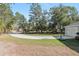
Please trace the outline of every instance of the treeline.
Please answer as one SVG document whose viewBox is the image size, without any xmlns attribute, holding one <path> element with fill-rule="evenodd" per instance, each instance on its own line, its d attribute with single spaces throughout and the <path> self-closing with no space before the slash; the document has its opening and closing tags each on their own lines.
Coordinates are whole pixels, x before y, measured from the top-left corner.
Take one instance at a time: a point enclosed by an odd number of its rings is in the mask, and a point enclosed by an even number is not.
<svg viewBox="0 0 79 59">
<path fill-rule="evenodd" d="M 12 30 L 12 26 L 14 22 L 14 18 L 12 10 L 10 8 L 10 4 L 1 4 L 0 2 L 0 33 L 4 33 L 9 31 Z"/>
<path fill-rule="evenodd" d="M 25 15 L 23 15 L 18 12 L 14 13 L 16 14 L 14 16 L 13 13 L 11 9 L 10 4 L 0 4 L 0 31 L 5 33 L 6 32 L 10 32 L 11 30 L 15 30 L 20 31 L 20 30 L 24 33 L 64 33 L 64 26 L 69 25 L 71 23 L 79 21 L 79 16 L 78 12 L 76 8 L 72 6 L 65 6 L 61 4 L 59 4 L 59 6 L 52 7 L 48 10 L 50 11 L 44 10 L 43 11 L 40 5 L 41 4 L 36 3 L 32 3 L 30 7 L 30 11 L 29 9 L 30 14 L 29 15 L 29 19 L 28 20 L 23 16 Z"/>
</svg>

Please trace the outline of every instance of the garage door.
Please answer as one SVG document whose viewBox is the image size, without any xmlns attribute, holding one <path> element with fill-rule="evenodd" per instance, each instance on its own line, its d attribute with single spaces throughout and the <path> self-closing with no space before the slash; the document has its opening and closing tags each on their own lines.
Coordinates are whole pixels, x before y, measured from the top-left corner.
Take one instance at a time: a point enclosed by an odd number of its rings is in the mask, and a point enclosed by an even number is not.
<svg viewBox="0 0 79 59">
<path fill-rule="evenodd" d="M 69 27 L 65 29 L 65 34 L 69 36 L 76 36 L 76 34 L 78 31 L 78 27 Z"/>
</svg>

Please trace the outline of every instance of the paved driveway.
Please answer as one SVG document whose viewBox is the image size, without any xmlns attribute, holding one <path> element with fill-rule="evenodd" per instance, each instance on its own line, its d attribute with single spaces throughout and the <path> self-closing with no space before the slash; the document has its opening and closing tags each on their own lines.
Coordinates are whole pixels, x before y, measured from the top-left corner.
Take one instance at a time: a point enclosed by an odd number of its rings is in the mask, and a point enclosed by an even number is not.
<svg viewBox="0 0 79 59">
<path fill-rule="evenodd" d="M 23 34 L 8 34 L 14 37 L 27 39 L 70 39 L 74 37 L 65 36 L 59 37 L 61 36 L 54 36 L 56 37 L 52 36 L 46 36 L 48 35 L 44 36 L 33 36 L 35 35 L 31 36 L 33 35 Z"/>
<path fill-rule="evenodd" d="M 26 34 L 8 34 L 14 37 L 20 38 L 33 39 L 57 39 L 55 37 L 51 36 L 34 36 Z"/>
</svg>

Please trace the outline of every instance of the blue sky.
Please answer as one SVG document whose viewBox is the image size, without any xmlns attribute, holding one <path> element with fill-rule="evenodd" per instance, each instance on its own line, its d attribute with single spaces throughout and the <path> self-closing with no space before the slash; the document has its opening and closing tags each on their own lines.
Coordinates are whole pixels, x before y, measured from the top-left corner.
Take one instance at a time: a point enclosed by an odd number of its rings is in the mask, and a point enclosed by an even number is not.
<svg viewBox="0 0 79 59">
<path fill-rule="evenodd" d="M 29 17 L 29 12 L 31 4 L 27 3 L 14 3 L 16 4 L 12 4 L 11 7 L 12 10 L 14 14 L 17 12 L 21 13 L 22 14 L 28 19 Z M 43 10 L 48 10 L 52 7 L 57 6 L 61 3 L 42 3 L 40 4 Z M 68 6 L 74 6 L 76 9 L 77 7 L 78 13 L 79 11 L 79 3 L 63 3 L 63 5 Z"/>
</svg>

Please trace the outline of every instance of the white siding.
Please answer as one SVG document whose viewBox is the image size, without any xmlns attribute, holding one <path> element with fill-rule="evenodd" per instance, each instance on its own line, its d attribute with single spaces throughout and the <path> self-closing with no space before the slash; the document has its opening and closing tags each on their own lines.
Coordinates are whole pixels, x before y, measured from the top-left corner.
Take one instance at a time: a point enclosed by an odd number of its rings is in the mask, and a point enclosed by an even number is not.
<svg viewBox="0 0 79 59">
<path fill-rule="evenodd" d="M 78 27 L 78 33 L 79 31 L 79 25 Z"/>
<path fill-rule="evenodd" d="M 75 37 L 77 32 L 78 32 L 78 27 L 72 26 L 68 26 L 70 27 L 65 27 L 65 35 L 71 36 Z"/>
</svg>

